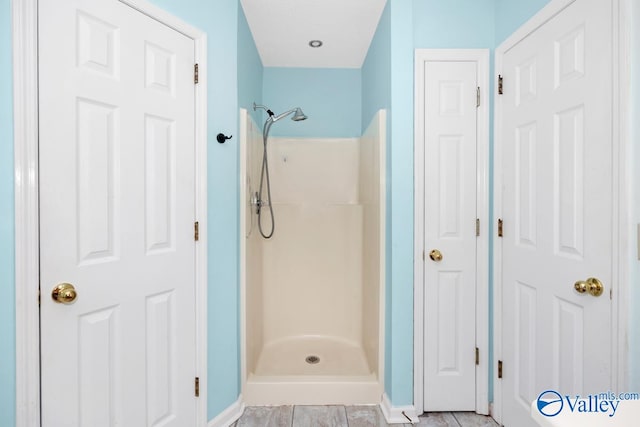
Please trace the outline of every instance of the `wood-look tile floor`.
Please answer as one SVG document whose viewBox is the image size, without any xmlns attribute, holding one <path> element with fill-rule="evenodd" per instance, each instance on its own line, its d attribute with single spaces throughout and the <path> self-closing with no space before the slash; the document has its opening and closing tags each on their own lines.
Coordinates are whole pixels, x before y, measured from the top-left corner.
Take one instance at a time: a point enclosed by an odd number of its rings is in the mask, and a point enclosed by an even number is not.
<svg viewBox="0 0 640 427">
<path fill-rule="evenodd" d="M 413 424 L 387 424 L 378 406 L 276 406 L 272 407 L 247 407 L 239 420 L 234 423 L 231 427 L 386 427 L 390 426 L 403 427 L 409 427 Z M 422 427 L 497 427 L 498 425 L 492 418 L 469 412 L 444 412 L 440 413 L 426 413 L 420 417 L 420 423 L 415 425 Z"/>
</svg>

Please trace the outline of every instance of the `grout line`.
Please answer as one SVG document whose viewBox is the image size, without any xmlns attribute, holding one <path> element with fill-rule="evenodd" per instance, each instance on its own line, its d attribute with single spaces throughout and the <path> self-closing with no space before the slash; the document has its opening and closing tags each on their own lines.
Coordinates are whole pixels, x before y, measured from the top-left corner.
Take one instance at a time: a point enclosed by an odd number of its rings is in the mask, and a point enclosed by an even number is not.
<svg viewBox="0 0 640 427">
<path fill-rule="evenodd" d="M 289 427 L 293 427 L 295 415 L 296 405 L 293 405 L 292 409 L 291 426 Z"/>
<path fill-rule="evenodd" d="M 457 418 L 454 412 L 450 412 L 450 413 L 458 425 L 459 427 L 463 427 L 461 423 Z"/>
<path fill-rule="evenodd" d="M 346 406 L 345 405 L 341 405 L 342 409 L 344 413 L 346 423 L 346 427 L 349 427 L 349 422 L 348 415 L 346 410 Z"/>
</svg>

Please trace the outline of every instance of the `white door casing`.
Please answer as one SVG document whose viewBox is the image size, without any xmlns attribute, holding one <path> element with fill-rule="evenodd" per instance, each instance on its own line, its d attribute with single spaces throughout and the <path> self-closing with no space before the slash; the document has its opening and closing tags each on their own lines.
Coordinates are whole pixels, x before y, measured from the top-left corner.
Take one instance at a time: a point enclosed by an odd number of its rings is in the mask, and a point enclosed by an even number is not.
<svg viewBox="0 0 640 427">
<path fill-rule="evenodd" d="M 40 248 L 42 295 L 41 320 L 41 349 L 42 425 L 109 425 L 116 422 L 128 425 L 196 425 L 204 422 L 202 404 L 197 410 L 193 384 L 203 358 L 196 350 L 196 336 L 202 337 L 202 304 L 196 305 L 196 291 L 202 297 L 202 249 L 197 250 L 193 234 L 195 215 L 202 213 L 204 164 L 196 159 L 196 105 L 202 114 L 202 99 L 196 100 L 193 76 L 195 40 L 159 22 L 164 14 L 152 18 L 116 1 L 64 2 L 41 1 L 39 10 L 40 122 Z M 56 303 L 49 297 L 52 287 L 62 281 L 76 285 L 77 301 L 69 306 Z M 131 2 L 135 8 L 148 6 L 138 2 Z M 74 411 L 59 411 L 70 406 Z"/>
<path fill-rule="evenodd" d="M 423 411 L 472 410 L 488 414 L 487 387 L 487 281 L 485 265 L 487 261 L 487 163 L 486 106 L 481 87 L 487 88 L 487 72 L 488 56 L 486 51 L 450 50 L 416 50 L 416 127 L 415 238 L 416 242 L 415 299 L 415 404 L 419 413 Z M 436 248 L 442 255 L 442 261 L 432 261 L 429 253 Z M 476 366 L 476 347 L 482 356 Z M 476 219 L 481 233 L 476 236 Z"/>
<path fill-rule="evenodd" d="M 502 383 L 497 395 L 501 405 L 498 417 L 507 426 L 535 426 L 530 417 L 530 404 L 544 390 L 553 389 L 563 394 L 594 393 L 610 390 L 613 385 L 612 352 L 615 342 L 611 321 L 613 278 L 614 228 L 613 133 L 612 108 L 613 102 L 612 1 L 578 0 L 559 8 L 541 24 L 504 51 L 498 71 L 504 76 L 503 95 L 499 95 L 496 158 L 497 213 L 504 221 L 504 237 L 497 241 L 499 261 L 496 268 L 500 331 L 497 358 L 504 363 Z M 576 293 L 574 283 L 591 277 L 599 278 L 606 288 L 602 296 Z"/>
</svg>

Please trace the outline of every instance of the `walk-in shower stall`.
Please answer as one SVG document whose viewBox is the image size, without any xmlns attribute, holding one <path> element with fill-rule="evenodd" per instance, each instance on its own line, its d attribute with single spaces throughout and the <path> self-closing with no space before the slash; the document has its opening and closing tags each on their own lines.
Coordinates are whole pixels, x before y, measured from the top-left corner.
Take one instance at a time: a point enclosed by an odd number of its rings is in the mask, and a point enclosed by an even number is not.
<svg viewBox="0 0 640 427">
<path fill-rule="evenodd" d="M 384 325 L 383 321 L 384 291 L 385 158 L 386 116 L 384 109 L 377 113 L 361 138 L 290 138 L 269 136 L 266 145 L 270 178 L 270 200 L 257 203 L 256 197 L 263 171 L 264 126 L 255 122 L 246 110 L 241 110 L 240 166 L 241 180 L 241 242 L 242 392 L 244 403 L 251 405 L 301 404 L 379 404 L 383 390 Z M 259 232 L 256 203 L 260 205 L 264 233 Z M 271 205 L 275 227 L 270 237 L 271 218 L 267 203 Z"/>
</svg>

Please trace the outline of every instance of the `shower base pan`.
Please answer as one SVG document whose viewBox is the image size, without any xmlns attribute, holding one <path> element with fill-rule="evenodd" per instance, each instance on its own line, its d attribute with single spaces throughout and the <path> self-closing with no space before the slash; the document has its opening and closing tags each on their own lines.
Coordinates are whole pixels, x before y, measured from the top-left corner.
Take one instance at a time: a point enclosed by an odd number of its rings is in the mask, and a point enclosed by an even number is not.
<svg viewBox="0 0 640 427">
<path fill-rule="evenodd" d="M 345 405 L 366 404 L 380 404 L 382 389 L 376 375 L 370 370 L 362 347 L 344 340 L 321 337 L 302 337 L 284 339 L 266 345 L 261 352 L 255 371 L 249 375 L 243 393 L 245 403 L 249 405 L 282 405 L 286 404 L 311 405 L 341 404 Z"/>
</svg>

